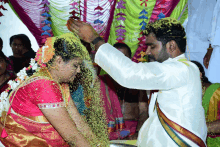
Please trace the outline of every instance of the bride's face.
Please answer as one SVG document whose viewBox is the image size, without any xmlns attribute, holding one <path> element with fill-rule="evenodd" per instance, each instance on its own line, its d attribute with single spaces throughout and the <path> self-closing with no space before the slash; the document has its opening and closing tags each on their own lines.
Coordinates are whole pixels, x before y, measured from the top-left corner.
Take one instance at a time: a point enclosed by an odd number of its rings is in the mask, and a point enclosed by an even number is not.
<svg viewBox="0 0 220 147">
<path fill-rule="evenodd" d="M 58 68 L 59 80 L 61 82 L 67 83 L 69 82 L 73 82 L 78 72 L 79 74 L 80 72 L 80 65 L 82 64 L 82 60 L 80 58 L 76 57 L 76 58 L 70 60 L 66 62 L 65 63 L 62 59 L 62 61 L 58 66 L 59 70 Z"/>
</svg>

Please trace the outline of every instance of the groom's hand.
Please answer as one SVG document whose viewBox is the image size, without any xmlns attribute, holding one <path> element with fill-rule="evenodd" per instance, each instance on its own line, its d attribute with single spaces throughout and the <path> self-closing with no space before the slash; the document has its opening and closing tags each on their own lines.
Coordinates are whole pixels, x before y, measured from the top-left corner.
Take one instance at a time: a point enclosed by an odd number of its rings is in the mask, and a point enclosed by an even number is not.
<svg viewBox="0 0 220 147">
<path fill-rule="evenodd" d="M 76 32 L 74 33 L 78 34 L 79 37 L 86 42 L 90 43 L 95 39 L 98 37 L 99 37 L 99 35 L 94 29 L 92 26 L 84 22 L 72 19 L 71 17 L 67 22 L 67 25 L 68 29 L 72 32 Z"/>
</svg>

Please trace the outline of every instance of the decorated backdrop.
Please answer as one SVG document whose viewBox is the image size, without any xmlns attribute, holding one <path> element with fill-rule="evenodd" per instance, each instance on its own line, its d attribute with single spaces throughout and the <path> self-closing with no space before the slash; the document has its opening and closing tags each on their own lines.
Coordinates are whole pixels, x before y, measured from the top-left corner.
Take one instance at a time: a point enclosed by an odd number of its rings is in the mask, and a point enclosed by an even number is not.
<svg viewBox="0 0 220 147">
<path fill-rule="evenodd" d="M 144 50 L 146 49 L 144 36 L 142 36 L 142 32 L 147 24 L 159 19 L 166 17 L 172 17 L 178 19 L 182 24 L 188 16 L 187 0 L 0 0 L 1 4 L 0 9 L 0 17 L 11 17 L 9 16 L 4 16 L 2 11 L 6 11 L 3 4 L 8 3 L 18 17 L 27 27 L 36 39 L 40 47 L 43 45 L 47 37 L 52 36 L 56 36 L 68 32 L 66 25 L 67 20 L 71 17 L 91 24 L 104 39 L 111 44 L 118 42 L 126 43 L 131 49 L 134 62 L 143 62 L 147 60 L 144 57 Z"/>
</svg>

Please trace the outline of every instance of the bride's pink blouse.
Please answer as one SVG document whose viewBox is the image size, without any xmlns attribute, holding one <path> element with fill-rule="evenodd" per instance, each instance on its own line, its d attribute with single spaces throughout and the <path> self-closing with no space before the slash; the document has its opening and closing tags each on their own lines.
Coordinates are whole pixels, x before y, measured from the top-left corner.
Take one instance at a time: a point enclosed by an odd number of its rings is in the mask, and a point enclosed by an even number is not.
<svg viewBox="0 0 220 147">
<path fill-rule="evenodd" d="M 15 94 L 14 99 L 13 96 L 10 98 L 10 101 L 12 101 L 12 108 L 15 112 L 20 114 L 24 116 L 43 116 L 43 114 L 40 110 L 38 105 L 40 104 L 44 104 L 46 105 L 41 105 L 41 107 L 48 106 L 54 107 L 58 106 L 63 103 L 62 95 L 59 85 L 55 82 L 50 80 L 44 79 L 40 79 L 32 82 L 18 89 L 16 93 L 16 95 L 14 91 L 13 95 Z"/>
</svg>

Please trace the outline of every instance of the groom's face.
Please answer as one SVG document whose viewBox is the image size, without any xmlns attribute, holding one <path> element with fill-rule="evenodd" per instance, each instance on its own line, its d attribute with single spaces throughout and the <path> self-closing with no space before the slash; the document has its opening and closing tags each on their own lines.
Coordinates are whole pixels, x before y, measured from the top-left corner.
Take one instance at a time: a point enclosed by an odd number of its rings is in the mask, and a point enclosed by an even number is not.
<svg viewBox="0 0 220 147">
<path fill-rule="evenodd" d="M 169 57 L 169 55 L 166 48 L 166 45 L 162 45 L 164 44 L 162 42 L 157 40 L 155 35 L 152 33 L 151 33 L 147 36 L 146 37 L 146 45 L 148 46 L 146 51 L 146 55 L 148 55 L 148 58 L 151 60 L 155 61 L 162 62 L 168 59 Z"/>
</svg>

